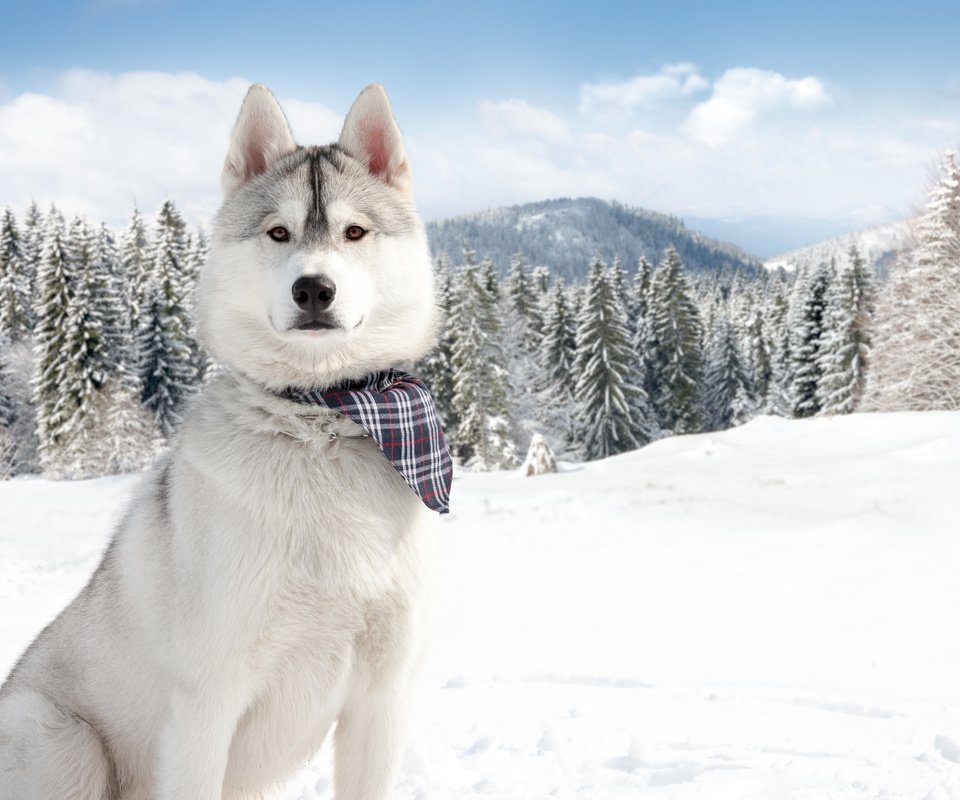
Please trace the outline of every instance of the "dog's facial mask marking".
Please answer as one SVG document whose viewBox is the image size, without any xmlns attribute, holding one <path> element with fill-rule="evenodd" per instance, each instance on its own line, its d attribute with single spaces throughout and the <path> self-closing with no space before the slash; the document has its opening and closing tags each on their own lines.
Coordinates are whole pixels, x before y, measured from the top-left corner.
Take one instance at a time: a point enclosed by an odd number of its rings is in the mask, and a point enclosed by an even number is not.
<svg viewBox="0 0 960 800">
<path fill-rule="evenodd" d="M 232 135 L 222 175 L 224 202 L 215 222 L 210 252 L 201 277 L 198 307 L 199 328 L 205 344 L 218 360 L 272 387 L 325 385 L 341 376 L 356 376 L 420 358 L 433 342 L 437 318 L 433 287 L 433 272 L 423 225 L 413 203 L 411 169 L 391 106 L 382 86 L 364 88 L 347 113 L 339 140 L 332 145 L 298 146 L 276 99 L 264 86 L 254 86 L 245 99 Z"/>
</svg>

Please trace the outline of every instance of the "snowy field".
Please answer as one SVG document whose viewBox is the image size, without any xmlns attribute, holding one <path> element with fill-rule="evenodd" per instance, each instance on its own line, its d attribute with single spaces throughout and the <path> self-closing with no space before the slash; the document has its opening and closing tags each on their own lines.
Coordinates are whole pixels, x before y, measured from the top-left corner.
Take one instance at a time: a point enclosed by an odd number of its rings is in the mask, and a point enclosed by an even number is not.
<svg viewBox="0 0 960 800">
<path fill-rule="evenodd" d="M 421 677 L 396 798 L 457 800 L 461 798 L 753 798 L 765 800 L 860 798 L 960 799 L 960 413 L 925 413 L 789 421 L 763 417 L 730 432 L 667 439 L 638 452 L 532 479 L 506 474 L 458 474 L 441 544 L 435 640 Z M 72 483 L 18 480 L 0 485 L 0 670 L 5 672 L 28 641 L 86 581 L 136 476 Z M 328 752 L 324 752 L 281 793 L 282 798 L 333 798 Z"/>
</svg>

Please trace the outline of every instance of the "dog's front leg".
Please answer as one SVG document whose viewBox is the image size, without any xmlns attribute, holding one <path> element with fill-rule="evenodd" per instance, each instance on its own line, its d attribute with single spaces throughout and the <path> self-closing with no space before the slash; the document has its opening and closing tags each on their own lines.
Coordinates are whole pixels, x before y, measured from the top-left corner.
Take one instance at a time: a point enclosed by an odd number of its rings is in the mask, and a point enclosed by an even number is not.
<svg viewBox="0 0 960 800">
<path fill-rule="evenodd" d="M 389 797 L 400 757 L 405 719 L 407 687 L 402 681 L 398 681 L 352 697 L 339 716 L 335 732 L 335 800 L 384 800 Z"/>
<path fill-rule="evenodd" d="M 191 691 L 178 691 L 171 695 L 166 723 L 161 733 L 154 776 L 156 800 L 222 800 L 223 785 L 230 745 L 238 718 L 234 701 L 211 692 Z"/>
</svg>

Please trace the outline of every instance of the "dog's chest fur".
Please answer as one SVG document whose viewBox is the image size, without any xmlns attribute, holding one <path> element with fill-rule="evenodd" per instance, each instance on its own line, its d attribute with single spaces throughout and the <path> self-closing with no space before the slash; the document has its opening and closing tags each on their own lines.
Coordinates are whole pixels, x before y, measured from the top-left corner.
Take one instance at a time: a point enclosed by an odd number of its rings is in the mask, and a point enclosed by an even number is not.
<svg viewBox="0 0 960 800">
<path fill-rule="evenodd" d="M 239 786 L 258 786 L 278 779 L 318 748 L 343 704 L 382 679 L 389 680 L 412 669 L 423 635 L 435 513 L 429 511 L 360 428 L 326 409 L 300 406 L 274 397 L 242 379 L 226 375 L 207 387 L 188 417 L 171 458 L 159 471 L 153 488 L 169 539 L 143 541 L 134 531 L 119 547 L 151 549 L 121 559 L 122 564 L 154 565 L 136 572 L 119 571 L 133 593 L 142 592 L 144 580 L 166 595 L 151 610 L 162 618 L 140 620 L 145 629 L 157 625 L 179 634 L 164 657 L 172 681 L 207 680 L 211 663 L 222 664 L 218 678 L 242 691 L 245 712 L 234 739 L 227 778 Z"/>
</svg>

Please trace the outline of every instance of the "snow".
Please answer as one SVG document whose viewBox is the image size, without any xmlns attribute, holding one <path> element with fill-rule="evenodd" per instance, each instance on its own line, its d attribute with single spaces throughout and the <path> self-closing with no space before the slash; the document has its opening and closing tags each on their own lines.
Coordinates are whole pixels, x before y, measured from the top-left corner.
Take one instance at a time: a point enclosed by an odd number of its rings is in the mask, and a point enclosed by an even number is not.
<svg viewBox="0 0 960 800">
<path fill-rule="evenodd" d="M 927 412 L 790 420 L 762 417 L 729 432 L 667 438 L 635 452 L 588 464 L 562 464 L 561 473 L 522 479 L 518 473 L 458 473 L 440 544 L 435 636 L 415 694 L 409 737 L 395 796 L 404 800 L 575 798 L 818 798 L 960 798 L 960 579 L 960 492 L 960 412 Z M 25 645 L 86 580 L 137 479 L 136 475 L 71 483 L 21 479 L 0 484 L 0 671 L 8 668 Z M 328 748 L 279 794 L 285 800 L 334 797 Z"/>
<path fill-rule="evenodd" d="M 839 236 L 769 258 L 763 264 L 769 270 L 783 269 L 789 272 L 814 268 L 822 262 L 828 263 L 833 259 L 839 263 L 846 262 L 851 245 L 856 245 L 860 254 L 875 273 L 885 275 L 891 265 L 902 251 L 909 249 L 913 241 L 913 223 L 910 219 Z"/>
</svg>

